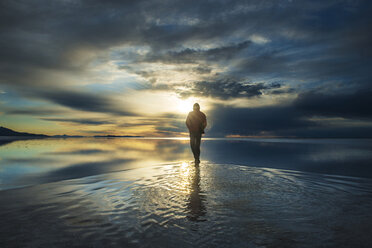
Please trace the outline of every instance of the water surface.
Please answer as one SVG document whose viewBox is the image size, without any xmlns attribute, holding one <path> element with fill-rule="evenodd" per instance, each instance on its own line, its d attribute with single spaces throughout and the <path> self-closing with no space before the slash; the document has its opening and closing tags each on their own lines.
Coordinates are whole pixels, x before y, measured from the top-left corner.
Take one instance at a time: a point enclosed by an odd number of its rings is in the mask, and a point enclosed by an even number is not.
<svg viewBox="0 0 372 248">
<path fill-rule="evenodd" d="M 46 139 L 8 142 L 0 147 L 0 186 L 0 247 L 231 247 L 370 247 L 372 243 L 370 232 L 372 224 L 371 140 L 205 140 L 202 145 L 202 162 L 198 167 L 190 161 L 191 156 L 187 140 L 151 139 L 83 139 Z"/>
</svg>

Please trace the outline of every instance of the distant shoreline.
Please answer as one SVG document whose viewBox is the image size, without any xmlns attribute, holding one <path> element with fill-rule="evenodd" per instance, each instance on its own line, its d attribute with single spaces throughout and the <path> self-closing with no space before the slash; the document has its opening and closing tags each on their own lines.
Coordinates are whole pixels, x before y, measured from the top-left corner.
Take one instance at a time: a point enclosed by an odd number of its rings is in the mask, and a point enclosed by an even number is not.
<svg viewBox="0 0 372 248">
<path fill-rule="evenodd" d="M 19 132 L 0 126 L 0 140 L 19 139 L 31 139 L 54 138 L 64 138 L 62 139 L 71 138 L 131 138 L 154 139 L 171 139 L 178 140 L 189 139 L 189 136 L 179 137 L 156 137 L 129 135 L 96 135 L 92 136 L 72 135 L 52 135 L 36 134 L 21 132 Z M 372 137 L 271 137 L 273 136 L 268 137 L 264 137 L 252 136 L 253 137 L 245 136 L 237 136 L 233 136 L 221 137 L 203 137 L 203 140 L 284 140 L 282 139 L 291 140 L 314 140 L 337 139 L 372 139 Z"/>
<path fill-rule="evenodd" d="M 0 135 L 0 140 L 15 140 L 38 139 L 66 139 L 79 138 L 77 139 L 84 138 L 95 138 L 99 139 L 104 138 L 111 138 L 109 139 L 117 138 L 121 138 L 156 139 L 180 140 L 188 140 L 189 138 L 188 136 L 184 137 L 159 137 L 137 136 L 115 136 L 111 135 L 103 136 L 69 136 L 65 135 L 47 136 L 4 136 Z M 203 140 L 225 140 L 246 141 L 253 140 L 257 141 L 262 140 L 268 141 L 299 140 L 371 140 L 371 137 L 327 137 L 321 138 L 317 137 L 313 138 L 307 137 L 278 137 L 274 138 L 270 137 L 271 138 L 263 137 L 245 138 L 229 137 L 203 137 Z"/>
</svg>

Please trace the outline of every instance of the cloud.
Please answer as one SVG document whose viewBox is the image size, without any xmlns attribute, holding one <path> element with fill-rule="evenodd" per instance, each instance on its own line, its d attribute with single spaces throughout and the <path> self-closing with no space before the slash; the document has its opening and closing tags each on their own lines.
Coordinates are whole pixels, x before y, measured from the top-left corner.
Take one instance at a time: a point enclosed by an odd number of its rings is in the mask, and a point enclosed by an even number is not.
<svg viewBox="0 0 372 248">
<path fill-rule="evenodd" d="M 33 107 L 13 108 L 7 108 L 5 109 L 5 113 L 9 115 L 22 115 L 41 116 L 49 116 L 54 115 L 67 114 L 67 111 L 62 109 L 40 106 L 38 107 Z"/>
<path fill-rule="evenodd" d="M 43 120 L 57 122 L 63 122 L 76 123 L 86 125 L 99 125 L 114 124 L 115 122 L 107 120 L 93 119 L 85 118 L 81 119 L 67 118 L 40 118 Z"/>
<path fill-rule="evenodd" d="M 289 130 L 302 129 L 317 126 L 315 122 L 307 120 L 302 118 L 301 112 L 298 111 L 291 106 L 275 106 L 251 108 L 238 108 L 226 106 L 216 105 L 209 115 L 210 130 L 207 132 L 211 135 L 222 136 L 226 134 L 263 135 L 261 134 L 279 135 Z"/>
<path fill-rule="evenodd" d="M 269 42 L 270 42 L 270 40 L 262 36 L 258 35 L 254 35 L 256 34 L 252 35 L 251 34 L 250 38 L 254 43 L 261 44 L 265 44 Z"/>
<path fill-rule="evenodd" d="M 92 93 L 79 91 L 74 91 L 62 89 L 54 89 L 53 91 L 47 90 L 39 90 L 26 93 L 29 97 L 48 100 L 53 103 L 73 109 L 78 110 L 90 112 L 104 113 L 117 115 L 132 116 L 136 115 L 136 114 L 125 110 L 125 106 L 120 106 L 109 96 L 100 95 L 96 93 Z"/>
<path fill-rule="evenodd" d="M 184 119 L 179 120 L 171 119 L 167 119 L 169 120 L 164 120 L 158 123 L 160 124 L 161 122 L 161 125 L 156 125 L 155 130 L 156 128 L 157 133 L 161 133 L 168 136 L 177 136 L 181 133 L 184 132 L 188 131 L 187 130 Z"/>
<path fill-rule="evenodd" d="M 372 89 L 365 89 L 360 91 L 352 92 L 333 93 L 327 92 L 311 91 L 300 94 L 293 104 L 295 108 L 302 112 L 304 115 L 311 116 L 316 116 L 339 117 L 358 119 L 372 119 L 372 108 L 371 110 L 372 102 Z"/>
<path fill-rule="evenodd" d="M 180 96 L 186 98 L 192 96 L 200 96 L 216 98 L 226 100 L 232 98 L 245 98 L 256 97 L 262 95 L 264 90 L 279 88 L 282 86 L 278 83 L 269 84 L 259 83 L 251 83 L 239 82 L 231 80 L 222 79 L 217 81 L 209 82 L 205 81 L 197 82 L 193 83 L 191 87 L 183 91 L 178 91 Z"/>
<path fill-rule="evenodd" d="M 271 83 L 254 83 L 243 81 L 237 81 L 236 79 L 220 77 L 222 78 L 210 78 L 214 81 L 199 81 L 188 83 L 162 84 L 157 83 L 144 85 L 141 90 L 160 91 L 171 91 L 177 93 L 181 98 L 196 97 L 207 97 L 224 100 L 235 98 L 247 98 L 258 97 L 265 93 L 266 94 L 273 94 L 277 95 L 282 94 L 286 94 L 294 92 L 294 88 L 285 88 L 281 89 L 282 83 L 275 82 Z"/>
<path fill-rule="evenodd" d="M 260 109 L 235 109 L 226 106 L 214 110 L 215 116 L 232 117 L 229 112 L 234 112 L 242 123 L 249 122 L 245 133 L 255 133 L 272 129 L 278 133 L 285 129 L 284 119 L 275 113 L 280 113 L 288 119 L 288 126 L 299 132 L 321 124 L 305 118 L 317 116 L 352 118 L 356 120 L 370 117 L 368 94 L 359 90 L 370 88 L 372 47 L 371 18 L 372 3 L 368 1 L 246 1 L 188 1 L 184 0 L 166 1 L 157 0 L 141 1 L 55 1 L 37 0 L 33 1 L 2 1 L 0 11 L 0 84 L 6 86 L 6 92 L 17 91 L 19 101 L 25 98 L 50 103 L 79 111 L 129 116 L 136 115 L 138 110 L 122 106 L 116 101 L 117 87 L 129 82 L 140 86 L 130 90 L 167 91 L 185 97 L 194 96 L 219 99 L 228 104 L 231 99 L 257 97 L 263 94 L 290 94 L 294 97 L 299 96 L 292 104 L 268 107 Z M 32 109 L 17 109 L 15 102 L 3 102 L 9 108 L 5 113 L 45 116 L 52 120 L 99 124 L 91 120 L 73 119 L 61 112 L 45 107 L 40 110 Z M 104 83 L 113 90 L 108 93 L 85 86 Z M 252 126 L 253 119 L 239 115 L 258 115 L 260 125 Z M 172 124 L 168 129 L 176 132 L 179 124 Z M 121 74 L 129 73 L 133 78 L 123 79 Z M 222 126 L 215 131 L 231 132 Z M 113 76 L 111 70 L 124 69 Z M 273 122 L 271 117 L 278 117 L 278 123 Z M 286 82 L 279 85 L 272 82 Z"/>
<path fill-rule="evenodd" d="M 357 121 L 352 125 L 330 125 L 326 122 L 318 121 L 308 118 L 301 112 L 291 106 L 280 106 L 253 108 L 237 108 L 222 106 L 215 106 L 215 108 L 211 111 L 207 117 L 210 126 L 206 133 L 209 137 L 224 136 L 228 134 L 233 135 L 262 136 L 296 137 L 315 138 L 359 138 L 372 137 L 372 122 L 368 125 L 358 125 Z"/>
<path fill-rule="evenodd" d="M 200 63 L 202 67 L 207 63 L 220 64 L 230 76 L 244 75 L 249 77 L 256 73 L 282 79 L 290 78 L 315 80 L 320 76 L 341 76 L 366 77 L 371 52 L 370 45 L 372 37 L 368 31 L 372 23 L 368 13 L 372 5 L 367 1 L 345 2 L 331 1 L 312 3 L 301 1 L 282 2 L 268 1 L 261 3 L 254 1 L 226 1 L 212 2 L 181 1 L 163 2 L 158 0 L 144 1 L 80 1 L 76 3 L 63 1 L 50 4 L 46 1 L 41 0 L 31 3 L 24 1 L 18 2 L 6 1 L 2 3 L 0 25 L 3 31 L 0 35 L 0 62 L 1 82 L 5 84 L 34 85 L 44 81 L 50 83 L 50 79 L 42 77 L 45 71 L 67 71 L 71 73 L 84 73 L 95 59 L 110 60 L 110 56 L 100 56 L 115 47 L 148 46 L 148 53 L 144 56 L 140 53 L 133 53 L 133 57 L 129 58 L 129 64 L 135 66 L 141 61 L 160 63 Z M 225 62 L 231 62 L 230 66 L 226 66 Z M 209 71 L 202 69 L 201 74 Z"/>
<path fill-rule="evenodd" d="M 251 42 L 249 41 L 245 41 L 240 43 L 232 45 L 227 46 L 223 46 L 204 50 L 200 49 L 193 49 L 189 48 L 179 51 L 170 51 L 164 54 L 158 54 L 154 53 L 149 55 L 145 57 L 142 61 L 149 62 L 157 62 L 173 64 L 184 63 L 209 62 L 214 62 L 222 60 L 226 61 L 227 60 L 231 59 L 249 46 Z"/>
<path fill-rule="evenodd" d="M 288 104 L 253 108 L 237 108 L 229 106 L 215 105 L 209 115 L 210 128 L 209 133 L 212 136 L 223 136 L 224 134 L 257 135 L 289 136 L 300 137 L 372 137 L 372 112 L 369 106 L 372 104 L 371 95 L 372 91 L 368 90 L 361 91 L 335 94 L 310 91 L 299 95 L 294 101 Z M 324 117 L 322 118 L 313 118 L 315 117 Z M 327 119 L 335 120 L 333 122 Z"/>
</svg>

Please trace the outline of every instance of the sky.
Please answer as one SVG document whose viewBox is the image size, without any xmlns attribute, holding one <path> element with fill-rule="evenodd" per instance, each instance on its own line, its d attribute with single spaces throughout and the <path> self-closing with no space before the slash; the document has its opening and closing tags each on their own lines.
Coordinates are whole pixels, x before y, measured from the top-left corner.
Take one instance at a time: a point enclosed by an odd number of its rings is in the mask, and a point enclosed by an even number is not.
<svg viewBox="0 0 372 248">
<path fill-rule="evenodd" d="M 156 0 L 104 1 L 2 0 L 0 4 L 0 125 L 19 131 L 46 134 L 97 135 L 186 136 L 185 118 L 196 101 L 208 118 L 207 137 L 304 137 L 308 138 L 333 137 L 372 137 L 372 10 L 372 1 L 340 0 L 303 1 L 297 0 L 226 1 Z"/>
</svg>

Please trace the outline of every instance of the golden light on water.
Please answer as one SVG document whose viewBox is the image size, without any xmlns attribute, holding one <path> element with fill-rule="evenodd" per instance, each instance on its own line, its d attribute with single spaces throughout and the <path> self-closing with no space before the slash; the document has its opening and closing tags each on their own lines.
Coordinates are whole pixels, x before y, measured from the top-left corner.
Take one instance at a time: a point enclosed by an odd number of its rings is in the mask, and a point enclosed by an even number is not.
<svg viewBox="0 0 372 248">
<path fill-rule="evenodd" d="M 189 175 L 190 171 L 190 167 L 188 163 L 184 162 L 182 162 L 181 165 L 180 169 L 181 173 L 185 176 L 183 177 L 187 177 Z"/>
<path fill-rule="evenodd" d="M 190 164 L 185 162 L 182 162 L 179 169 L 179 175 L 180 179 L 178 182 L 177 188 L 182 192 L 186 194 L 189 194 L 191 191 L 191 183 L 192 169 Z"/>
</svg>

